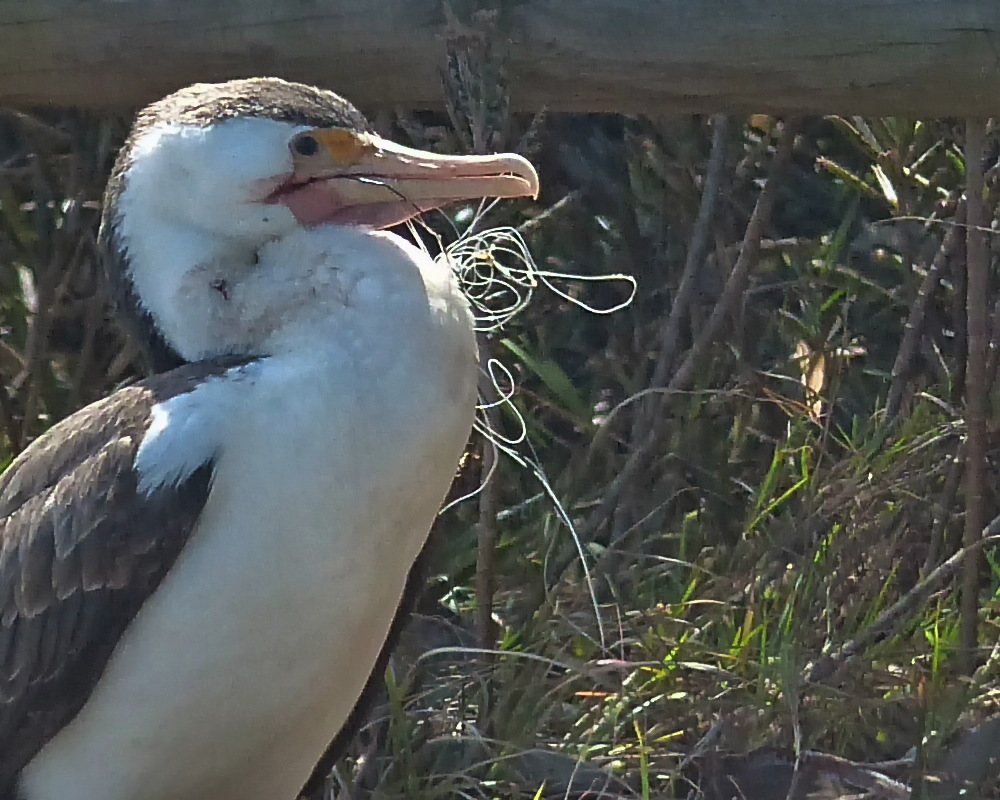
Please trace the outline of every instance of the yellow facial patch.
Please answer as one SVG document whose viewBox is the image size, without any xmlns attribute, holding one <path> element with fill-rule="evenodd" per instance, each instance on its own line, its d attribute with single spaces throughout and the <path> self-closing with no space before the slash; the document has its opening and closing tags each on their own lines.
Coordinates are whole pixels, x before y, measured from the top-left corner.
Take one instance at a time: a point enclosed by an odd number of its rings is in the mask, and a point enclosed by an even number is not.
<svg viewBox="0 0 1000 800">
<path fill-rule="evenodd" d="M 315 129 L 309 133 L 322 145 L 334 162 L 345 165 L 349 165 L 357 163 L 374 150 L 374 146 L 362 135 L 346 129 L 331 128 L 327 129 Z"/>
</svg>

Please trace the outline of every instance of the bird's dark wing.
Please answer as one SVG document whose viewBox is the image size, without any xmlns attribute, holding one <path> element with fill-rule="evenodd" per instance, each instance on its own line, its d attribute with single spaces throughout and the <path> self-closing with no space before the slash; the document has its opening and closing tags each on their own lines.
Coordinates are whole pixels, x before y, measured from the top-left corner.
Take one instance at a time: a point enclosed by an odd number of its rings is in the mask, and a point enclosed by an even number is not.
<svg viewBox="0 0 1000 800">
<path fill-rule="evenodd" d="M 220 359 L 187 365 L 123 389 L 69 417 L 37 440 L 0 476 L 0 800 L 13 799 L 16 776 L 50 738 L 75 717 L 95 687 L 119 639 L 139 609 L 164 578 L 193 529 L 208 494 L 212 465 L 206 462 L 181 484 L 162 488 L 147 495 L 136 493 L 135 455 L 149 424 L 152 406 L 193 389 L 206 378 L 247 362 L 243 359 Z"/>
</svg>

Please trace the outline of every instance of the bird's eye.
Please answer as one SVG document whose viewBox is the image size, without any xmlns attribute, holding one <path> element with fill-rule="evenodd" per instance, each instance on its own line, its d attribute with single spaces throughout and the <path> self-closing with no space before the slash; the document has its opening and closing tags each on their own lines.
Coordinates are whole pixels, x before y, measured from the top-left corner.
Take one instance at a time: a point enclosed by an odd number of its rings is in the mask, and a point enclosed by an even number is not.
<svg viewBox="0 0 1000 800">
<path fill-rule="evenodd" d="M 315 137 L 308 135 L 303 135 L 294 139 L 292 143 L 292 148 L 295 153 L 302 156 L 313 156 L 319 151 L 319 144 Z"/>
</svg>

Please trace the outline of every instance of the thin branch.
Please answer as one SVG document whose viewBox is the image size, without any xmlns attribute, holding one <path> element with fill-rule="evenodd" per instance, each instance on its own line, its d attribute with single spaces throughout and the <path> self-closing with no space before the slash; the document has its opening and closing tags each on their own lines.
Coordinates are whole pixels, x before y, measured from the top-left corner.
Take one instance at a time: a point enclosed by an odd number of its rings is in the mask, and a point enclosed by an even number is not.
<svg viewBox="0 0 1000 800">
<path fill-rule="evenodd" d="M 752 267 L 756 262 L 761 237 L 770 220 L 781 178 L 791 159 L 798 126 L 798 120 L 786 121 L 765 185 L 757 200 L 746 229 L 740 255 L 714 310 L 692 351 L 665 391 L 669 393 L 682 390 L 681 384 L 693 377 L 694 362 L 692 354 L 699 360 L 721 330 L 723 321 L 730 316 L 731 310 L 744 291 Z M 657 436 L 651 435 L 635 446 L 616 476 L 605 489 L 600 502 L 578 532 L 581 542 L 591 541 L 607 520 L 616 506 L 623 490 L 636 478 L 656 449 Z M 551 580 L 556 581 L 577 556 L 570 552 L 550 570 Z"/>
<path fill-rule="evenodd" d="M 790 162 L 799 125 L 797 120 L 785 122 L 785 130 L 779 143 L 768 180 L 758 199 L 746 229 L 740 254 L 710 317 L 695 343 L 667 386 L 668 391 L 682 391 L 689 388 L 705 359 L 708 350 L 721 333 L 725 320 L 731 316 L 747 287 L 750 271 L 757 263 L 760 242 L 770 221 L 780 182 L 776 178 L 781 175 Z"/>
<path fill-rule="evenodd" d="M 985 145 L 985 122 L 978 120 L 969 120 L 966 125 L 966 177 L 967 226 L 966 237 L 968 346 L 966 381 L 966 424 L 967 436 L 965 482 L 965 524 L 963 544 L 967 550 L 979 541 L 985 520 L 984 493 L 986 454 L 986 425 L 987 403 L 986 366 L 988 338 L 989 285 L 987 243 L 984 228 L 985 220 L 983 156 Z M 979 559 L 970 557 L 966 560 L 963 572 L 960 613 L 960 644 L 963 671 L 970 675 L 973 671 L 978 640 L 979 594 Z"/>
<path fill-rule="evenodd" d="M 809 667 L 806 677 L 807 682 L 826 682 L 835 681 L 843 670 L 871 647 L 897 632 L 916 610 L 922 607 L 933 594 L 941 589 L 957 575 L 966 561 L 975 561 L 983 546 L 1000 542 L 1000 518 L 996 518 L 982 532 L 983 536 L 971 547 L 964 547 L 940 565 L 885 611 L 870 625 L 857 636 L 844 644 L 835 651 L 822 657 Z"/>
<path fill-rule="evenodd" d="M 952 511 L 964 471 L 965 459 L 965 447 L 964 442 L 959 448 L 957 454 L 952 458 L 941 494 L 934 504 L 933 509 L 933 518 L 929 545 L 921 574 L 927 575 L 934 567 L 940 555 L 944 539 L 944 533 L 948 522 L 952 517 Z"/>
<path fill-rule="evenodd" d="M 665 383 L 678 351 L 681 326 L 687 318 L 697 284 L 708 254 L 718 198 L 724 175 L 730 129 L 730 117 L 724 113 L 713 116 L 713 137 L 697 216 L 693 226 L 681 279 L 669 314 L 664 321 L 659 337 L 659 352 L 648 386 L 661 387 Z M 659 393 L 652 393 L 635 410 L 629 436 L 631 442 L 643 441 L 656 436 L 656 427 L 666 397 Z M 622 541 L 626 532 L 634 528 L 633 522 L 638 515 L 633 506 L 635 491 L 627 487 L 613 516 L 613 530 L 609 541 L 613 548 Z M 621 561 L 621 553 L 612 549 L 606 559 L 605 567 L 608 575 L 613 575 Z"/>
<path fill-rule="evenodd" d="M 495 646 L 496 628 L 493 618 L 493 604 L 495 592 L 495 554 L 498 535 L 497 524 L 499 483 L 495 476 L 497 449 L 488 441 L 484 441 L 481 466 L 481 477 L 482 487 L 479 494 L 479 519 L 477 527 L 476 612 L 476 636 L 479 648 L 490 649 Z M 499 430 L 502 424 L 497 403 L 497 393 L 488 367 L 490 356 L 489 340 L 480 335 L 480 395 L 490 430 Z"/>
<path fill-rule="evenodd" d="M 884 422 L 887 426 L 894 421 L 899 412 L 906 387 L 912 362 L 919 350 L 918 346 L 923 336 L 923 328 L 928 306 L 938 289 L 943 271 L 956 249 L 961 237 L 966 219 L 966 205 L 963 199 L 956 209 L 953 225 L 949 226 L 938 250 L 918 290 L 904 328 L 904 334 L 891 372 L 892 380 L 888 395 Z"/>
<path fill-rule="evenodd" d="M 908 786 L 880 772 L 870 764 L 853 761 L 830 754 L 807 750 L 801 753 L 801 764 L 835 777 L 841 781 L 874 793 L 874 796 L 894 800 L 909 800 L 913 796 Z"/>
<path fill-rule="evenodd" d="M 694 225 L 681 279 L 670 313 L 661 330 L 659 354 L 649 384 L 653 387 L 663 386 L 676 355 L 681 326 L 686 319 L 699 277 L 708 253 L 719 192 L 723 180 L 731 125 L 730 116 L 723 114 L 713 116 L 713 140 L 705 176 L 699 210 Z M 647 406 L 650 412 L 643 416 L 651 416 L 662 403 L 662 395 L 652 395 Z"/>
</svg>

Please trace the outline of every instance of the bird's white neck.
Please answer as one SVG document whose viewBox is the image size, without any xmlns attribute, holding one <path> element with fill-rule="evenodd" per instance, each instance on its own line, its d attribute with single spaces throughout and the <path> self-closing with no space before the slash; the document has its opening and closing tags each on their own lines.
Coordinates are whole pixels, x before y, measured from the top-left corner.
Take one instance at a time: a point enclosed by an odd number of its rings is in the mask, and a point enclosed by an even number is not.
<svg viewBox="0 0 1000 800">
<path fill-rule="evenodd" d="M 257 255 L 253 246 L 162 219 L 146 220 L 140 235 L 123 223 L 122 244 L 127 258 L 126 269 L 142 308 L 151 315 L 154 324 L 162 336 L 184 360 L 193 361 L 210 356 L 234 352 L 246 352 L 249 342 L 231 327 L 232 306 L 227 300 L 229 287 L 242 281 L 257 265 Z"/>
<path fill-rule="evenodd" d="M 312 229 L 300 229 L 261 248 L 258 263 L 230 293 L 230 323 L 238 334 L 270 354 L 329 348 L 352 352 L 357 361 L 366 363 L 374 375 L 408 351 L 419 353 L 431 364 L 439 358 L 456 360 L 467 370 L 475 351 L 472 317 L 451 269 L 394 234 L 328 226 Z"/>
<path fill-rule="evenodd" d="M 270 354 L 334 342 L 339 346 L 352 345 L 372 359 L 379 352 L 390 358 L 393 347 L 406 346 L 406 331 L 417 332 L 428 323 L 427 313 L 438 314 L 463 328 L 468 325 L 466 304 L 449 269 L 393 234 L 346 227 L 297 228 L 283 237 L 263 242 L 257 249 L 243 240 L 216 235 L 166 220 L 146 218 L 141 232 L 125 229 L 122 241 L 127 252 L 129 276 L 143 305 L 168 343 L 188 361 L 227 353 Z"/>
</svg>

